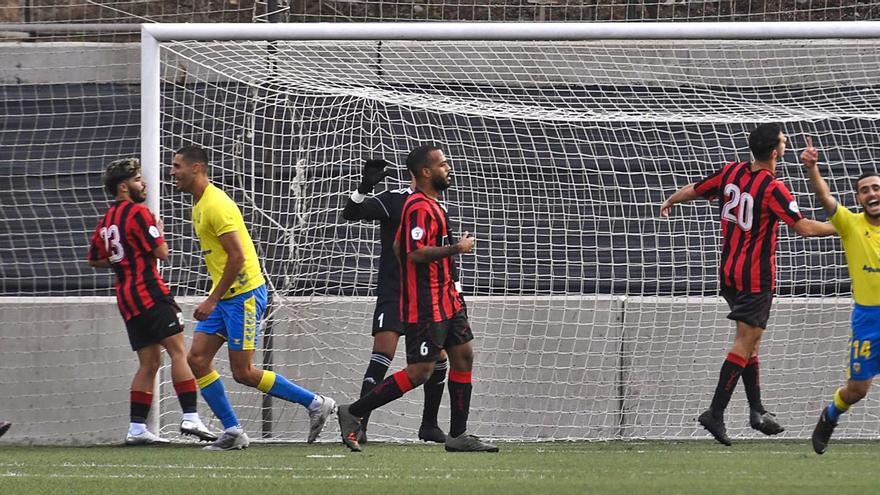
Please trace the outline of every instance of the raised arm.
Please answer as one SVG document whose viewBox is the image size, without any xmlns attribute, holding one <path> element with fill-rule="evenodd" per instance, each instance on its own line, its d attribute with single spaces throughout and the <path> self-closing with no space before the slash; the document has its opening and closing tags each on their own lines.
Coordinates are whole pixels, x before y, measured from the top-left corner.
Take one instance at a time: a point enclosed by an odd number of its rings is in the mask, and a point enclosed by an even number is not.
<svg viewBox="0 0 880 495">
<path fill-rule="evenodd" d="M 694 183 L 686 185 L 667 198 L 660 207 L 660 212 L 661 216 L 666 217 L 670 215 L 672 207 L 676 204 L 693 200 L 702 197 L 694 190 Z"/>
<path fill-rule="evenodd" d="M 366 201 L 366 195 L 372 191 L 375 186 L 392 173 L 385 168 L 391 164 L 382 159 L 372 159 L 366 161 L 363 168 L 361 181 L 358 186 L 347 201 L 342 213 L 343 218 L 347 221 L 368 220 L 379 220 L 390 217 L 381 203 L 377 204 L 377 200 Z"/>
<path fill-rule="evenodd" d="M 800 156 L 807 172 L 811 188 L 815 194 L 817 199 L 826 211 L 829 216 L 833 216 L 836 211 L 838 203 L 836 199 L 832 194 L 828 185 L 821 175 L 818 169 L 818 151 L 813 145 L 811 137 L 807 137 L 807 146 Z"/>
</svg>

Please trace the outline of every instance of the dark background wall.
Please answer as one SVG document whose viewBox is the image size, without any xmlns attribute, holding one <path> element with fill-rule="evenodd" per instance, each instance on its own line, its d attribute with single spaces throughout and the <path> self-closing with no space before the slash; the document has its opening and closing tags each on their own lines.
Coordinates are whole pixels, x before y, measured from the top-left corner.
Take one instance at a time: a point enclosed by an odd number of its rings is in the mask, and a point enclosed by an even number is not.
<svg viewBox="0 0 880 495">
<path fill-rule="evenodd" d="M 754 123 L 722 124 L 577 122 L 567 123 L 491 118 L 312 95 L 290 97 L 285 103 L 255 111 L 251 100 L 243 97 L 214 115 L 212 88 L 193 86 L 181 91 L 168 86 L 165 155 L 180 145 L 198 141 L 214 151 L 214 179 L 241 204 L 276 290 L 292 295 L 368 294 L 373 282 L 373 255 L 378 251 L 373 225 L 344 223 L 338 215 L 358 176 L 362 158 L 382 155 L 402 168 L 406 151 L 423 141 L 443 143 L 453 164 L 455 186 L 445 195 L 458 230 L 472 231 L 479 240 L 477 255 L 462 258 L 461 266 L 469 294 L 586 293 L 653 295 L 715 293 L 719 245 L 716 205 L 700 202 L 677 210 L 673 220 L 658 219 L 658 206 L 666 195 L 729 160 L 746 159 L 745 136 Z M 139 154 L 139 87 L 121 84 L 0 86 L 0 161 L 7 169 L 0 177 L 0 251 L 6 253 L 0 269 L 0 295 L 109 295 L 112 278 L 97 273 L 83 262 L 91 232 L 108 201 L 100 186 L 100 171 L 111 159 Z M 872 165 L 877 136 L 874 121 L 851 119 L 785 124 L 792 144 L 778 175 L 790 186 L 807 216 L 825 219 L 811 199 L 794 151 L 805 135 L 822 136 L 823 159 L 831 164 L 832 186 L 844 204 L 853 205 L 849 180 Z M 780 293 L 845 294 L 850 288 L 837 240 L 798 240 L 788 228 L 781 227 L 778 258 Z M 164 185 L 163 210 L 173 255 L 164 273 L 182 295 L 207 289 L 207 281 L 188 220 L 191 201 Z M 609 88 L 583 88 L 584 95 Z M 389 180 L 385 187 L 397 187 L 404 182 Z"/>
</svg>

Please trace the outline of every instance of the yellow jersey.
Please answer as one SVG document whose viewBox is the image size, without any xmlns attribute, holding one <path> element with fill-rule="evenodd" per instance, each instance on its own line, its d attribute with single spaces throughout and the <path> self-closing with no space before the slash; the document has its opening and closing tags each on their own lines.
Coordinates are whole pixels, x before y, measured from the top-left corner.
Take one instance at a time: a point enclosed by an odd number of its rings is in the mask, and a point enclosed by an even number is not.
<svg viewBox="0 0 880 495">
<path fill-rule="evenodd" d="M 227 299 L 258 288 L 265 283 L 253 242 L 245 226 L 242 214 L 237 206 L 224 191 L 209 183 L 202 196 L 193 207 L 192 218 L 194 226 L 212 283 L 212 292 L 220 280 L 228 258 L 220 240 L 221 235 L 236 231 L 241 243 L 245 261 L 242 269 L 229 289 L 220 299 Z"/>
<path fill-rule="evenodd" d="M 837 208 L 830 220 L 838 232 L 844 248 L 850 276 L 852 280 L 852 286 L 853 298 L 857 304 L 865 306 L 880 306 L 880 226 L 873 226 L 866 219 L 864 213 L 857 214 L 838 204 Z"/>
</svg>

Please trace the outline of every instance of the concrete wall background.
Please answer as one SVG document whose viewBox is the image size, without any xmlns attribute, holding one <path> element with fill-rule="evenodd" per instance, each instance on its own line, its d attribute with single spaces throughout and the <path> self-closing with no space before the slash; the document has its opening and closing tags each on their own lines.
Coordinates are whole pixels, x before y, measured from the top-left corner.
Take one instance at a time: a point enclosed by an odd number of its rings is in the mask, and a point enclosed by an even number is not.
<svg viewBox="0 0 880 495">
<path fill-rule="evenodd" d="M 390 80 L 421 84 L 470 81 L 529 86 L 549 84 L 598 84 L 670 86 L 694 85 L 725 86 L 736 80 L 752 86 L 791 87 L 827 84 L 832 74 L 838 86 L 876 85 L 880 80 L 880 67 L 869 62 L 878 60 L 876 44 L 868 40 L 786 40 L 774 41 L 771 54 L 767 42 L 746 40 L 741 42 L 681 41 L 675 43 L 651 41 L 592 41 L 551 48 L 549 43 L 522 46 L 447 42 L 426 44 L 412 51 L 413 42 L 279 42 L 282 77 L 297 77 L 300 72 L 351 87 L 350 81 L 370 80 L 378 72 Z M 113 83 L 139 83 L 140 43 L 60 42 L 0 42 L 0 84 L 28 84 L 82 82 Z M 267 42 L 254 42 L 249 53 L 235 47 L 233 43 L 190 43 L 173 48 L 174 55 L 164 61 L 167 79 L 184 83 L 188 73 L 200 73 L 198 80 L 227 80 L 256 81 L 264 73 L 268 58 L 263 48 Z M 204 70 L 211 65 L 224 67 L 220 73 Z M 845 71 L 844 67 L 858 67 L 859 71 Z M 809 56 L 810 64 L 802 63 Z"/>
<path fill-rule="evenodd" d="M 488 437 L 527 440 L 705 437 L 694 418 L 708 406 L 721 362 L 731 343 L 734 330 L 721 300 L 714 298 L 633 298 L 562 296 L 558 297 L 477 297 L 469 299 L 469 312 L 476 336 L 475 389 L 470 420 L 471 432 Z M 40 444 L 93 444 L 121 442 L 128 422 L 128 386 L 136 365 L 114 303 L 106 298 L 70 299 L 0 298 L 0 418 L 16 423 L 3 441 Z M 808 437 L 819 410 L 842 380 L 847 348 L 850 301 L 822 298 L 777 299 L 761 351 L 764 403 L 789 428 L 783 437 Z M 343 403 L 355 400 L 370 352 L 368 325 L 373 300 L 365 298 L 306 298 L 285 300 L 275 308 L 272 345 L 275 370 L 309 389 L 332 396 Z M 374 413 L 369 432 L 373 440 L 414 440 L 420 422 L 422 391 L 416 391 Z M 263 426 L 262 395 L 233 382 L 222 358 L 217 366 L 243 425 L 253 438 L 261 438 Z M 270 439 L 303 441 L 308 429 L 304 408 L 273 399 Z M 841 437 L 876 438 L 877 431 L 876 402 L 869 398 L 848 414 L 840 430 Z M 160 405 L 162 434 L 176 439 L 179 408 L 165 367 Z M 748 428 L 746 400 L 740 384 L 728 410 L 728 427 L 733 437 L 750 438 L 759 435 Z M 339 431 L 334 420 L 321 437 L 335 442 Z M 214 427 L 220 427 L 204 403 L 200 402 L 200 412 Z M 403 367 L 403 341 L 390 371 Z M 441 426 L 449 423 L 446 397 L 440 412 Z M 181 300 L 185 315 L 191 315 L 194 300 Z M 254 361 L 260 363 L 264 355 L 258 351 Z M 191 317 L 185 334 L 192 335 Z"/>
</svg>

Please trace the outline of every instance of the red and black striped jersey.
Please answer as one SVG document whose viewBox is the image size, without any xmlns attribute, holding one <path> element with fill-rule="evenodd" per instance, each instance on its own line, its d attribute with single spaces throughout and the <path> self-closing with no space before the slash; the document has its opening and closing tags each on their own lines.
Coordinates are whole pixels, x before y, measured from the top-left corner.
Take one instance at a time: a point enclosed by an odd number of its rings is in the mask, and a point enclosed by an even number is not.
<svg viewBox="0 0 880 495">
<path fill-rule="evenodd" d="M 696 184 L 694 188 L 695 192 L 709 199 L 719 198 L 719 209 L 723 240 L 719 276 L 723 284 L 741 291 L 756 293 L 770 291 L 775 288 L 775 254 L 779 218 L 791 227 L 803 218 L 793 197 L 787 187 L 767 169 L 752 171 L 750 162 L 731 162 Z"/>
<path fill-rule="evenodd" d="M 128 201 L 117 201 L 112 204 L 107 212 L 98 224 L 92 237 L 88 257 L 89 262 L 108 258 L 116 275 L 115 288 L 119 310 L 126 321 L 150 308 L 159 300 L 167 298 L 171 292 L 159 274 L 155 258 L 152 254 L 153 250 L 165 242 L 153 216 L 146 206 Z"/>
<path fill-rule="evenodd" d="M 396 237 L 399 247 L 401 275 L 401 295 L 400 299 L 401 321 L 408 323 L 424 323 L 450 320 L 461 308 L 461 299 L 455 287 L 455 265 L 453 257 L 446 257 L 427 263 L 415 263 L 409 260 L 408 254 L 424 247 L 436 247 L 454 244 L 450 231 L 448 214 L 440 204 L 420 191 L 416 191 L 409 196 L 404 204 Z"/>
</svg>

